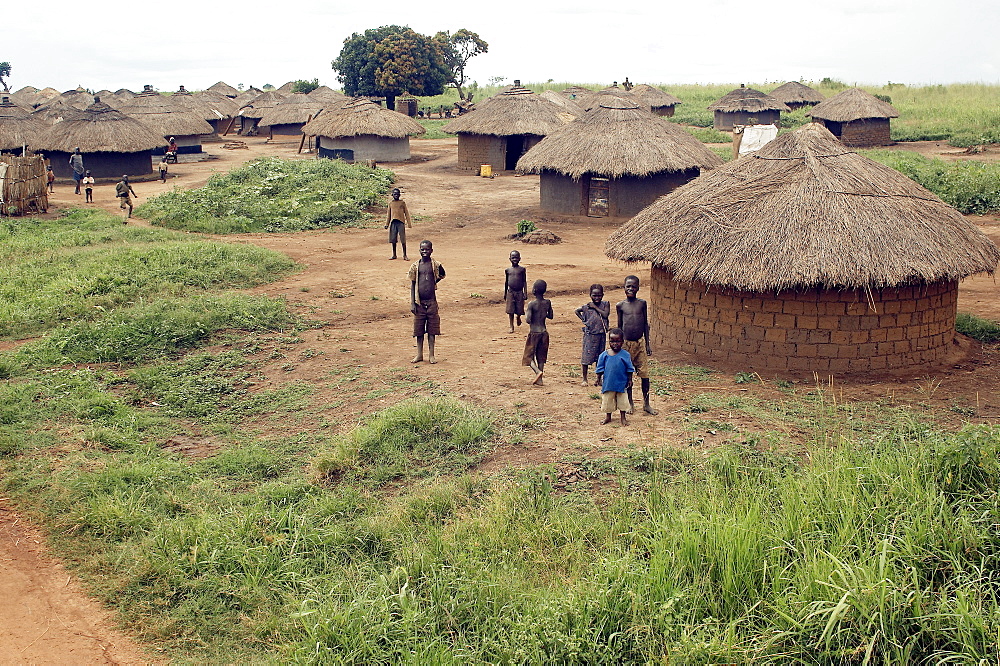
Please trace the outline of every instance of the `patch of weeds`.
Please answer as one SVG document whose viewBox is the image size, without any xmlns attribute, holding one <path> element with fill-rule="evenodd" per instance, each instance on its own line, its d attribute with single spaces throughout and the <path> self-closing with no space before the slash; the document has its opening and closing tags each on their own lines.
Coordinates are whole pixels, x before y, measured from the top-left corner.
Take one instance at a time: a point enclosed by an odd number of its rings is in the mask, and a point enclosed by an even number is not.
<svg viewBox="0 0 1000 666">
<path fill-rule="evenodd" d="M 959 313 L 956 318 L 956 331 L 985 343 L 995 343 L 1000 342 L 1000 323 L 986 319 L 967 313 Z"/>
<path fill-rule="evenodd" d="M 353 292 L 345 291 L 331 290 L 329 293 L 330 296 L 337 299 L 346 298 L 353 296 Z"/>
<path fill-rule="evenodd" d="M 735 375 L 735 380 L 734 380 L 736 384 L 744 384 L 753 383 L 759 379 L 759 377 L 756 372 L 740 372 Z"/>
</svg>

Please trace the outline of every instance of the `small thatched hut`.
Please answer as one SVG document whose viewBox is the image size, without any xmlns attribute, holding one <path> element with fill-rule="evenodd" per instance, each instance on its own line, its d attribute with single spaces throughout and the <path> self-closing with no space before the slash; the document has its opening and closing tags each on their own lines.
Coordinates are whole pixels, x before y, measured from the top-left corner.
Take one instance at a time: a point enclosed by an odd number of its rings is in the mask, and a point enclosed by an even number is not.
<svg viewBox="0 0 1000 666">
<path fill-rule="evenodd" d="M 858 88 L 845 90 L 813 107 L 809 114 L 815 120 L 819 121 L 845 145 L 853 147 L 868 147 L 893 144 L 890 133 L 890 119 L 898 117 L 898 112 L 893 106 Z"/>
<path fill-rule="evenodd" d="M 945 361 L 954 348 L 958 281 L 972 274 L 994 272 L 1000 260 L 1000 249 L 961 214 L 902 174 L 849 150 L 818 124 L 812 123 L 774 140 L 756 153 L 716 169 L 649 206 L 608 238 L 605 252 L 614 260 L 651 262 L 650 298 L 652 343 L 708 361 L 753 371 L 851 373 L 904 369 Z"/>
<path fill-rule="evenodd" d="M 249 101 L 243 104 L 238 113 L 240 120 L 240 128 L 239 133 L 244 136 L 253 136 L 257 134 L 259 121 L 266 111 L 274 107 L 286 97 L 274 91 L 268 91 L 256 95 Z"/>
<path fill-rule="evenodd" d="M 335 103 L 339 106 L 351 99 L 351 98 L 324 85 L 317 88 L 308 94 L 310 99 L 318 100 L 324 102 L 331 102 Z"/>
<path fill-rule="evenodd" d="M 757 124 L 772 124 L 780 128 L 780 112 L 791 110 L 788 106 L 763 92 L 746 87 L 742 83 L 740 88 L 735 89 L 708 107 L 708 110 L 714 111 L 714 120 L 713 127 L 718 130 L 732 130 L 735 125 L 748 125 L 752 119 Z"/>
<path fill-rule="evenodd" d="M 293 138 L 297 141 L 302 135 L 302 130 L 306 123 L 317 115 L 325 107 L 330 104 L 303 93 L 293 93 L 273 107 L 265 111 L 258 123 L 258 127 L 267 132 L 271 140 Z"/>
<path fill-rule="evenodd" d="M 602 99 L 606 97 L 613 97 L 625 99 L 638 103 L 637 97 L 630 91 L 615 84 L 597 91 L 591 94 L 579 103 L 587 111 L 596 108 L 600 105 Z"/>
<path fill-rule="evenodd" d="M 46 124 L 23 108 L 11 102 L 8 96 L 4 95 L 0 99 L 0 151 L 9 152 L 21 155 L 23 146 L 33 147 L 36 138 L 47 126 Z"/>
<path fill-rule="evenodd" d="M 202 116 L 213 128 L 217 135 L 235 127 L 235 119 L 239 107 L 233 99 L 224 95 L 210 91 L 203 91 L 193 95 L 192 103 Z"/>
<path fill-rule="evenodd" d="M 143 92 L 132 99 L 119 105 L 119 110 L 131 117 L 138 119 L 164 138 L 175 137 L 179 154 L 202 153 L 201 136 L 213 134 L 213 127 L 198 114 L 172 96 L 168 98 L 154 91 L 150 85 L 146 85 Z"/>
<path fill-rule="evenodd" d="M 230 98 L 236 98 L 240 93 L 240 91 L 228 84 L 222 81 L 219 81 L 205 90 L 207 91 L 217 93 Z"/>
<path fill-rule="evenodd" d="M 771 97 L 785 104 L 792 110 L 806 106 L 811 106 L 822 102 L 825 98 L 822 94 L 810 87 L 796 81 L 790 81 L 774 89 L 770 94 Z"/>
<path fill-rule="evenodd" d="M 675 112 L 675 106 L 682 103 L 679 98 L 656 87 L 645 84 L 638 84 L 629 91 L 633 94 L 641 106 L 650 110 L 650 112 L 656 115 L 666 117 L 672 117 Z"/>
<path fill-rule="evenodd" d="M 513 87 L 477 104 L 474 110 L 450 122 L 442 128 L 446 132 L 458 135 L 458 168 L 478 171 L 483 164 L 490 164 L 494 171 L 513 170 L 522 156 L 545 136 L 563 127 L 574 118 L 562 107 L 525 88 Z"/>
<path fill-rule="evenodd" d="M 296 81 L 289 81 L 284 84 L 274 91 L 283 96 L 292 95 L 295 85 Z"/>
<path fill-rule="evenodd" d="M 140 121 L 113 109 L 96 99 L 91 106 L 82 111 L 78 111 L 47 129 L 34 142 L 34 149 L 48 157 L 57 176 L 63 178 L 72 178 L 72 171 L 68 164 L 69 157 L 76 147 L 81 148 L 86 166 L 95 178 L 116 177 L 123 175 L 144 175 L 152 172 L 152 151 L 165 145 L 163 138 Z"/>
<path fill-rule="evenodd" d="M 418 122 L 403 114 L 389 110 L 367 99 L 355 99 L 345 104 L 339 109 L 325 111 L 302 128 L 302 134 L 317 137 L 317 157 L 355 161 L 375 160 L 381 162 L 396 162 L 410 159 L 409 136 L 422 134 L 426 131 Z"/>
<path fill-rule="evenodd" d="M 518 173 L 540 173 L 540 204 L 543 209 L 575 215 L 624 217 L 634 215 L 661 196 L 697 177 L 701 171 L 721 165 L 724 161 L 684 129 L 641 108 L 634 102 L 623 98 L 607 96 L 600 101 L 600 106 L 543 139 L 520 159 L 517 166 Z"/>
<path fill-rule="evenodd" d="M 38 89 L 30 85 L 25 86 L 10 94 L 11 101 L 16 104 L 29 109 L 33 109 L 37 105 L 41 103 L 38 93 Z"/>
</svg>

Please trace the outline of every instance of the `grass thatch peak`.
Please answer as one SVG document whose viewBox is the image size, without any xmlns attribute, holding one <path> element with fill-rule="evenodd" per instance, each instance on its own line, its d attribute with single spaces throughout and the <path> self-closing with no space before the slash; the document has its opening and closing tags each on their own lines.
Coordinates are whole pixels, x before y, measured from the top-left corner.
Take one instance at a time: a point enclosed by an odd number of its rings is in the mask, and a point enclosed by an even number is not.
<svg viewBox="0 0 1000 666">
<path fill-rule="evenodd" d="M 561 128 L 572 119 L 563 107 L 530 90 L 519 87 L 511 87 L 496 95 L 479 102 L 473 110 L 443 126 L 443 131 L 453 134 L 463 133 L 502 136 L 525 135 L 545 136 Z"/>
<path fill-rule="evenodd" d="M 709 110 L 730 113 L 743 111 L 752 113 L 771 110 L 784 111 L 791 110 L 786 104 L 761 91 L 741 85 L 741 87 L 733 90 L 706 108 Z"/>
<path fill-rule="evenodd" d="M 779 101 L 786 104 L 817 104 L 825 99 L 824 95 L 816 90 L 797 81 L 790 81 L 772 90 L 770 96 Z"/>
<path fill-rule="evenodd" d="M 35 145 L 35 150 L 48 151 L 72 152 L 78 146 L 84 153 L 101 152 L 131 153 L 152 150 L 165 144 L 163 137 L 158 135 L 145 124 L 140 121 L 114 109 L 102 102 L 96 102 L 84 110 L 76 112 L 60 121 L 38 136 Z"/>
<path fill-rule="evenodd" d="M 370 100 L 363 98 L 349 100 L 339 108 L 321 112 L 318 117 L 307 123 L 303 128 L 303 133 L 309 136 L 324 136 L 332 138 L 368 135 L 392 138 L 401 138 L 412 135 L 419 135 L 425 133 L 425 128 L 408 116 L 385 108 Z"/>
<path fill-rule="evenodd" d="M 870 118 L 899 118 L 899 112 L 890 104 L 859 88 L 851 88 L 841 92 L 813 107 L 809 114 L 814 118 L 838 122 L 849 122 L 854 120 Z"/>
</svg>

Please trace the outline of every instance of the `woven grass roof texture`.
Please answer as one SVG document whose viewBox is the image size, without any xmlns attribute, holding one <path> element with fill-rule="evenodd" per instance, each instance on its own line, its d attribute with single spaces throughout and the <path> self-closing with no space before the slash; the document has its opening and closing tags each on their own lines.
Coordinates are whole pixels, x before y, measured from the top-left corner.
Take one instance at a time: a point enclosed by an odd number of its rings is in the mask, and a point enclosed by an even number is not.
<svg viewBox="0 0 1000 666">
<path fill-rule="evenodd" d="M 791 111 L 788 106 L 767 94 L 758 90 L 742 86 L 727 94 L 708 107 L 708 110 L 730 113 L 742 111 L 751 113 L 771 110 L 784 111 Z"/>
<path fill-rule="evenodd" d="M 39 134 L 47 128 L 46 124 L 23 108 L 9 101 L 5 103 L 0 100 L 0 150 L 14 150 L 19 149 L 25 144 L 32 146 Z"/>
<path fill-rule="evenodd" d="M 293 93 L 272 108 L 265 111 L 258 124 L 262 126 L 305 123 L 330 104 L 320 99 L 312 98 L 303 93 Z"/>
<path fill-rule="evenodd" d="M 153 91 L 147 85 L 147 90 L 130 100 L 119 105 L 119 109 L 122 113 L 139 120 L 163 137 L 176 136 L 204 135 L 213 133 L 213 129 L 200 113 L 188 106 L 188 102 L 176 96 L 167 97 Z"/>
<path fill-rule="evenodd" d="M 835 122 L 846 122 L 866 118 L 895 118 L 899 116 L 898 112 L 893 106 L 858 88 L 852 88 L 843 91 L 813 107 L 808 115 L 812 117 Z"/>
<path fill-rule="evenodd" d="M 779 101 L 786 104 L 816 104 L 826 99 L 822 94 L 810 87 L 796 81 L 790 81 L 774 89 L 769 95 Z"/>
<path fill-rule="evenodd" d="M 85 110 L 79 111 L 50 127 L 36 138 L 34 149 L 41 151 L 52 151 L 71 152 L 78 146 L 83 153 L 104 152 L 132 153 L 151 150 L 165 144 L 164 140 L 145 124 L 140 121 L 114 109 L 102 102 L 95 102 Z"/>
<path fill-rule="evenodd" d="M 238 112 L 240 116 L 253 119 L 260 119 L 268 109 L 272 108 L 285 99 L 285 96 L 274 91 L 269 91 L 258 94 L 248 101 L 244 103 Z"/>
<path fill-rule="evenodd" d="M 517 165 L 518 173 L 538 173 L 544 170 L 553 170 L 578 179 L 587 174 L 619 178 L 625 176 L 642 177 L 661 172 L 713 168 L 723 164 L 723 160 L 680 126 L 654 115 L 627 99 L 607 96 L 602 99 L 601 105 L 543 139 L 522 156 Z"/>
<path fill-rule="evenodd" d="M 680 99 L 673 95 L 659 88 L 646 84 L 639 84 L 634 86 L 630 92 L 637 98 L 642 105 L 652 108 L 673 106 L 683 103 Z"/>
<path fill-rule="evenodd" d="M 240 91 L 228 84 L 222 81 L 217 82 L 205 90 L 218 93 L 231 98 L 235 97 L 240 94 Z"/>
<path fill-rule="evenodd" d="M 626 261 L 647 261 L 672 273 L 677 280 L 759 292 L 811 288 L 879 288 L 963 278 L 976 273 L 994 273 L 1000 260 L 1000 249 L 960 213 L 902 174 L 848 149 L 822 126 L 812 123 L 779 137 L 757 152 L 713 170 L 652 203 L 609 237 L 604 250 L 610 258 Z"/>
<path fill-rule="evenodd" d="M 309 136 L 325 136 L 330 138 L 369 135 L 391 138 L 402 138 L 407 136 L 424 134 L 426 129 L 410 117 L 398 112 L 386 109 L 378 104 L 366 99 L 360 98 L 351 100 L 339 108 L 324 111 L 315 119 L 307 123 L 303 128 L 303 133 Z"/>
<path fill-rule="evenodd" d="M 561 128 L 572 119 L 562 106 L 550 101 L 528 89 L 513 87 L 476 104 L 476 108 L 443 126 L 443 131 L 454 134 L 463 133 L 500 136 L 527 135 L 545 136 Z"/>
</svg>

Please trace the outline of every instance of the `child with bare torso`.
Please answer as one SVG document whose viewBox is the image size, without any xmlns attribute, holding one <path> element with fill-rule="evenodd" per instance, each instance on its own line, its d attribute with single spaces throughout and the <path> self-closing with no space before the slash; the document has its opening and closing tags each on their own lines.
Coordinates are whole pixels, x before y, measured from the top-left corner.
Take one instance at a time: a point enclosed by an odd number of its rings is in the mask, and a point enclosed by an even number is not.
<svg viewBox="0 0 1000 666">
<path fill-rule="evenodd" d="M 436 363 L 435 352 L 435 339 L 440 333 L 440 319 L 436 297 L 436 284 L 445 277 L 445 271 L 442 265 L 431 257 L 433 246 L 430 240 L 425 240 L 420 243 L 420 259 L 411 265 L 408 276 L 411 282 L 411 311 L 414 315 L 414 330 L 413 334 L 416 339 L 417 353 L 412 362 L 417 363 L 423 361 L 423 342 L 426 334 L 428 340 L 428 359 L 431 364 Z"/>
<path fill-rule="evenodd" d="M 549 335 L 546 328 L 546 319 L 553 319 L 553 312 L 550 300 L 543 298 L 548 286 L 544 280 L 536 280 L 533 284 L 532 292 L 535 297 L 525 308 L 525 319 L 529 326 L 529 332 L 525 345 L 522 361 L 522 365 L 530 367 L 536 374 L 533 384 L 541 386 L 543 382 L 543 374 L 549 347 Z"/>
<path fill-rule="evenodd" d="M 643 410 L 652 415 L 659 413 L 651 407 L 649 398 L 650 384 L 648 369 L 648 357 L 652 354 L 649 338 L 649 327 L 647 305 L 646 301 L 636 297 L 640 285 L 638 276 L 631 275 L 625 278 L 624 285 L 626 300 L 620 302 L 616 305 L 618 326 L 623 331 L 624 339 L 623 349 L 629 352 L 637 376 L 640 377 L 644 403 Z M 627 390 L 630 407 L 629 413 L 634 413 L 634 403 L 631 386 Z"/>
<path fill-rule="evenodd" d="M 518 326 L 522 324 L 521 317 L 525 311 L 525 303 L 527 295 L 526 280 L 526 269 L 520 265 L 521 257 L 519 251 L 513 250 L 509 256 L 511 266 L 505 269 L 504 299 L 506 306 L 505 310 L 509 318 L 509 332 L 513 334 L 515 317 Z"/>
</svg>

